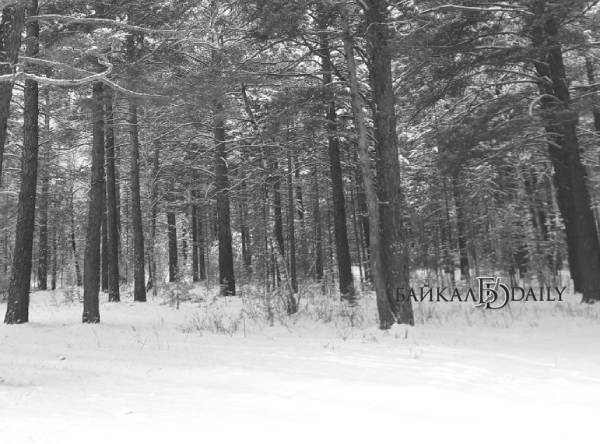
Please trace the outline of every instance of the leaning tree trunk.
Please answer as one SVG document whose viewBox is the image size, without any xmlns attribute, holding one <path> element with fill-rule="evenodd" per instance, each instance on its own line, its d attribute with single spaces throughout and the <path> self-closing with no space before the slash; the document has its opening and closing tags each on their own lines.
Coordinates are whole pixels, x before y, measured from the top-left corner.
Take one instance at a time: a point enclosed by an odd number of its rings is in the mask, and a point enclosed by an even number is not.
<svg viewBox="0 0 600 444">
<path fill-rule="evenodd" d="M 215 178 L 218 232 L 219 256 L 219 281 L 221 289 L 221 295 L 226 296 L 232 296 L 236 294 L 233 258 L 230 211 L 228 169 L 226 159 L 226 150 L 224 118 L 222 105 L 218 103 L 214 120 L 215 154 Z"/>
<path fill-rule="evenodd" d="M 100 323 L 99 302 L 100 278 L 100 265 L 101 232 L 104 186 L 104 131 L 103 108 L 103 88 L 101 82 L 94 82 L 93 87 L 92 117 L 93 121 L 93 145 L 91 175 L 91 183 L 89 195 L 89 203 L 84 262 L 84 304 L 82 320 L 85 323 Z"/>
<path fill-rule="evenodd" d="M 0 75 L 7 75 L 15 72 L 21 40 L 22 31 L 24 24 L 24 16 L 25 9 L 21 2 L 15 2 L 4 7 L 2 11 L 2 19 L 0 25 Z M 2 178 L 3 156 L 7 133 L 8 121 L 12 96 L 13 82 L 0 82 L 0 187 L 2 184 Z"/>
<path fill-rule="evenodd" d="M 35 208 L 37 181 L 39 138 L 39 128 L 38 124 L 39 110 L 39 94 L 37 81 L 26 80 L 24 91 L 23 149 L 21 165 L 21 187 L 18 201 L 16 234 L 11 277 L 9 285 L 5 323 L 9 324 L 24 323 L 28 322 L 30 284 L 31 280 L 32 256 L 33 239 L 35 223 Z M 39 23 L 31 20 L 27 25 L 26 30 L 27 37 L 26 56 L 35 57 L 39 51 Z M 27 10 L 28 15 L 36 15 L 38 8 L 38 0 L 31 0 L 28 5 Z"/>
<path fill-rule="evenodd" d="M 399 290 L 409 291 L 408 259 L 405 235 L 405 223 L 402 212 L 401 177 L 397 143 L 395 105 L 392 77 L 390 41 L 391 37 L 388 25 L 388 2 L 384 0 L 365 0 L 368 32 L 367 36 L 370 61 L 369 72 L 373 90 L 374 110 L 374 134 L 377 159 L 376 164 L 380 206 L 381 238 L 382 255 L 385 266 L 384 274 L 386 281 L 386 290 L 395 314 L 396 322 L 400 323 L 413 324 L 414 320 L 410 297 L 397 300 L 392 297 Z"/>
<path fill-rule="evenodd" d="M 539 88 L 542 95 L 541 102 L 547 136 L 550 141 L 549 146 L 550 157 L 554 168 L 554 181 L 556 188 L 558 206 L 565 226 L 570 268 L 576 291 L 583 293 L 583 302 L 592 302 L 600 300 L 600 245 L 587 184 L 587 172 L 582 162 L 577 134 L 577 125 L 578 117 L 576 111 L 570 108 L 571 100 L 560 40 L 560 19 L 552 9 L 553 5 L 538 0 L 535 4 L 536 10 L 536 18 L 531 28 L 534 46 L 539 50 L 540 56 L 535 64 L 538 76 L 544 80 L 539 83 Z"/>
<path fill-rule="evenodd" d="M 47 290 L 48 286 L 47 281 L 49 256 L 48 233 L 48 217 L 50 193 L 50 155 L 52 146 L 51 142 L 50 125 L 50 94 L 48 89 L 45 90 L 45 98 L 44 127 L 47 140 L 44 147 L 44 151 L 41 184 L 41 192 L 39 209 L 40 215 L 39 223 L 38 264 L 38 290 Z"/>
<path fill-rule="evenodd" d="M 337 128 L 336 104 L 331 90 L 326 114 L 328 138 L 328 150 L 332 192 L 335 245 L 339 278 L 339 287 L 342 300 L 353 302 L 355 298 L 355 290 L 351 267 L 351 259 L 347 232 L 346 215 L 343 181 L 343 177 L 340 159 L 339 139 L 336 134 Z M 326 88 L 331 88 L 333 79 L 332 74 L 333 67 L 331 60 L 328 36 L 322 31 L 320 42 L 320 53 L 323 72 L 323 83 Z"/>
<path fill-rule="evenodd" d="M 137 105 L 130 99 L 129 108 L 129 128 L 131 144 L 131 218 L 133 235 L 134 263 L 134 301 L 141 302 L 146 302 L 145 271 L 144 242 L 140 192 L 140 174 L 139 170 L 140 156 L 140 149 L 138 127 L 138 120 Z"/>
<path fill-rule="evenodd" d="M 113 91 L 106 87 L 105 96 L 105 109 L 106 123 L 105 127 L 106 165 L 106 205 L 107 239 L 108 291 L 108 300 L 111 302 L 120 302 L 119 274 L 119 239 L 118 217 L 115 154 L 114 116 L 113 107 Z"/>
</svg>

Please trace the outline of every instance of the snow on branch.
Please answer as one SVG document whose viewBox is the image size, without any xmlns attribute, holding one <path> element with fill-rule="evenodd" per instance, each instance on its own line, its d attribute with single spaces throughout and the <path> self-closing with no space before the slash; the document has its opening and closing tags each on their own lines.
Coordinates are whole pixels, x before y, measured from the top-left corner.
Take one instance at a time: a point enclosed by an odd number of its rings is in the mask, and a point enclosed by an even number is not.
<svg viewBox="0 0 600 444">
<path fill-rule="evenodd" d="M 447 9 L 452 9 L 472 11 L 491 12 L 517 12 L 532 15 L 534 14 L 521 8 L 515 7 L 510 5 L 500 4 L 494 4 L 487 6 L 467 6 L 450 4 L 446 4 L 434 8 L 423 11 L 422 14 L 425 14 L 439 11 Z"/>
<path fill-rule="evenodd" d="M 99 73 L 95 73 L 63 63 L 59 62 L 23 56 L 19 59 L 25 63 L 46 66 L 53 66 L 72 71 L 85 77 L 66 79 L 67 78 L 57 79 L 38 75 L 20 70 L 12 74 L 0 75 L 0 83 L 5 82 L 14 82 L 20 80 L 33 80 L 43 85 L 70 87 L 75 87 L 84 85 L 98 81 L 112 88 L 116 91 L 132 97 L 149 98 L 157 98 L 161 97 L 160 95 L 141 93 L 127 89 L 108 79 L 113 70 L 113 65 L 103 57 L 98 58 L 98 62 L 106 67 L 105 71 Z"/>
<path fill-rule="evenodd" d="M 68 23 L 89 24 L 112 27 L 116 27 L 131 31 L 152 34 L 174 34 L 180 32 L 179 30 L 171 29 L 156 29 L 133 25 L 123 22 L 111 19 L 69 16 L 56 14 L 45 14 L 43 15 L 31 16 L 26 19 L 28 21 L 38 21 L 42 22 L 59 21 Z"/>
</svg>

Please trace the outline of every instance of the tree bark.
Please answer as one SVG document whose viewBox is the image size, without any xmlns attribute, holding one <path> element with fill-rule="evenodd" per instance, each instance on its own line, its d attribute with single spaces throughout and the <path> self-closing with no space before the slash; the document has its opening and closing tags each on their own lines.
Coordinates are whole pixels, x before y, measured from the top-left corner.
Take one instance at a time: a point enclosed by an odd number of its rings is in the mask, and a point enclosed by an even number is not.
<svg viewBox="0 0 600 444">
<path fill-rule="evenodd" d="M 140 174 L 139 170 L 140 156 L 140 152 L 137 105 L 130 99 L 129 106 L 129 128 L 131 144 L 131 219 L 133 235 L 134 263 L 134 301 L 139 302 L 146 302 L 145 271 L 144 242 L 140 192 Z"/>
<path fill-rule="evenodd" d="M 100 317 L 99 308 L 101 235 L 102 211 L 104 188 L 104 131 L 103 108 L 103 85 L 99 82 L 94 82 L 93 87 L 92 117 L 93 121 L 93 145 L 91 175 L 91 183 L 89 195 L 89 204 L 84 263 L 84 303 L 82 319 L 83 323 L 100 323 Z"/>
<path fill-rule="evenodd" d="M 40 203 L 39 207 L 40 217 L 39 222 L 38 263 L 38 290 L 47 290 L 48 286 L 47 282 L 49 253 L 48 240 L 48 216 L 50 193 L 50 155 L 52 147 L 51 143 L 50 124 L 50 94 L 48 89 L 45 90 L 45 98 L 44 127 L 47 140 L 44 147 L 44 152 L 42 170 Z"/>
<path fill-rule="evenodd" d="M 458 175 L 452 177 L 452 188 L 456 209 L 457 232 L 461 278 L 468 281 L 470 278 L 470 273 L 467 244 L 468 236 L 466 230 L 466 217 L 462 193 L 461 193 Z"/>
<path fill-rule="evenodd" d="M 75 230 L 75 226 L 74 209 L 73 202 L 71 205 L 71 231 L 70 236 L 72 252 L 73 252 L 73 259 L 75 267 L 76 281 L 77 287 L 81 287 L 83 285 L 82 280 L 81 272 L 78 255 L 77 254 L 77 250 Z"/>
<path fill-rule="evenodd" d="M 178 254 L 177 239 L 176 220 L 176 216 L 174 212 L 167 212 L 168 237 L 169 265 L 169 282 L 178 282 Z"/>
<path fill-rule="evenodd" d="M 221 295 L 226 296 L 234 296 L 236 293 L 233 258 L 230 213 L 229 188 L 228 169 L 226 159 L 225 125 L 223 111 L 223 106 L 219 103 L 216 107 L 214 122 L 215 154 L 215 177 L 218 233 L 219 253 L 219 282 L 221 289 Z"/>
<path fill-rule="evenodd" d="M 369 71 L 373 91 L 374 109 L 374 133 L 377 158 L 376 164 L 379 201 L 380 201 L 381 243 L 383 262 L 385 266 L 384 274 L 388 296 L 394 294 L 400 289 L 408 290 L 409 286 L 408 259 L 405 236 L 405 223 L 402 211 L 401 177 L 396 129 L 395 101 L 392 80 L 390 41 L 391 37 L 388 25 L 388 2 L 384 0 L 365 0 L 366 8 L 368 51 L 370 60 Z M 414 320 L 410 297 L 399 300 L 392 298 L 391 303 L 397 323 L 413 324 Z"/>
<path fill-rule="evenodd" d="M 295 204 L 294 195 L 293 172 L 292 156 L 290 148 L 288 149 L 287 164 L 287 192 L 288 196 L 287 215 L 288 232 L 289 256 L 290 284 L 294 293 L 298 292 L 296 257 L 296 247 L 295 224 Z"/>
<path fill-rule="evenodd" d="M 207 277 L 206 269 L 205 250 L 205 239 L 203 219 L 204 215 L 204 211 L 200 208 L 197 213 L 197 223 L 198 243 L 199 275 L 200 281 L 205 281 Z"/>
<path fill-rule="evenodd" d="M 554 181 L 556 188 L 558 206 L 565 225 L 570 268 L 576 291 L 583 293 L 583 302 L 592 302 L 600 300 L 600 245 L 587 184 L 587 172 L 582 162 L 577 134 L 578 113 L 569 107 L 571 99 L 565 69 L 560 38 L 560 18 L 553 9 L 554 5 L 537 0 L 534 5 L 536 15 L 532 20 L 531 32 L 534 46 L 539 50 L 539 56 L 535 66 L 538 76 L 542 79 L 539 84 L 543 116 L 549 144 L 549 151 L 554 170 Z"/>
<path fill-rule="evenodd" d="M 197 213 L 197 209 L 196 205 L 192 203 L 190 206 L 190 225 L 192 237 L 192 278 L 193 282 L 199 282 L 199 262 L 198 251 L 199 247 L 198 242 L 198 228 Z"/>
<path fill-rule="evenodd" d="M 2 19 L 0 25 L 0 75 L 4 75 L 13 73 L 18 59 L 19 50 L 21 45 L 21 37 L 24 24 L 25 9 L 21 2 L 15 2 L 4 7 L 2 11 Z M 0 188 L 2 184 L 3 157 L 7 134 L 8 121 L 12 96 L 13 82 L 0 82 Z"/>
<path fill-rule="evenodd" d="M 108 291 L 109 268 L 108 247 L 107 207 L 106 188 L 106 177 L 104 177 L 104 187 L 102 195 L 102 209 L 101 232 L 101 289 L 104 293 Z"/>
<path fill-rule="evenodd" d="M 149 281 L 146 288 L 148 289 L 152 289 L 153 295 L 156 296 L 158 291 L 157 286 L 157 282 L 156 247 L 156 239 L 157 227 L 159 190 L 160 158 L 160 145 L 159 140 L 155 142 L 152 165 L 151 200 L 150 242 L 148 255 L 149 257 Z"/>
<path fill-rule="evenodd" d="M 596 131 L 600 133 L 600 105 L 597 96 L 598 88 L 597 86 L 593 86 L 592 89 L 594 93 L 592 97 L 592 112 L 594 120 L 594 127 Z M 587 80 L 590 85 L 595 85 L 596 83 L 596 78 L 594 65 L 593 60 L 589 55 L 586 55 L 585 60 Z"/>
<path fill-rule="evenodd" d="M 108 298 L 109 302 L 120 302 L 119 273 L 119 246 L 120 240 L 118 222 L 117 189 L 116 177 L 115 154 L 114 118 L 113 105 L 113 91 L 106 87 L 104 102 L 106 119 L 105 129 L 106 159 L 106 205 L 107 239 L 108 291 Z"/>
<path fill-rule="evenodd" d="M 317 282 L 321 282 L 324 274 L 323 265 L 322 233 L 320 203 L 320 192 L 318 178 L 318 162 L 315 162 L 313 173 L 313 214 L 314 236 L 315 269 L 315 279 Z"/>
<path fill-rule="evenodd" d="M 28 322 L 29 314 L 29 299 L 31 276 L 33 239 L 35 223 L 35 208 L 37 181 L 39 138 L 39 128 L 38 124 L 39 110 L 39 94 L 37 81 L 25 80 L 24 98 L 23 149 L 21 165 L 21 185 L 18 202 L 17 213 L 17 221 L 11 278 L 9 284 L 5 324 L 18 324 Z M 26 27 L 26 56 L 35 57 L 39 51 L 39 23 L 31 20 Z M 36 15 L 38 10 L 38 0 L 30 0 L 27 7 L 27 16 Z"/>
<path fill-rule="evenodd" d="M 277 162 L 270 162 L 271 169 L 270 173 L 272 178 L 273 196 L 274 231 L 275 239 L 280 253 L 285 257 L 285 248 L 283 232 L 283 219 L 282 208 L 281 185 L 281 178 L 279 174 L 279 166 Z"/>
<path fill-rule="evenodd" d="M 336 105 L 333 93 L 330 89 L 328 93 L 330 97 L 326 112 L 328 140 L 328 149 L 333 206 L 333 216 L 335 240 L 335 248 L 339 280 L 339 288 L 342 299 L 352 303 L 355 298 L 355 290 L 351 267 L 351 259 L 347 232 L 346 213 L 343 183 L 343 175 L 340 160 L 339 140 L 336 134 L 337 130 L 337 124 Z M 325 88 L 331 88 L 332 82 L 332 66 L 328 36 L 325 32 L 320 33 L 320 53 L 323 72 L 323 81 Z M 323 31 L 327 28 L 326 23 L 322 23 L 321 27 Z"/>
</svg>

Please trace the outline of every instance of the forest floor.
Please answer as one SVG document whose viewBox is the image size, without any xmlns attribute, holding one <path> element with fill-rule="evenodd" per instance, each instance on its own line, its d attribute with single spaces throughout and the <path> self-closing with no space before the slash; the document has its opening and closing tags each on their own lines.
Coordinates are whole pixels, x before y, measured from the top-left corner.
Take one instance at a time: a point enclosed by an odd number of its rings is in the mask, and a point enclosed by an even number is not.
<svg viewBox="0 0 600 444">
<path fill-rule="evenodd" d="M 102 302 L 100 325 L 81 325 L 81 305 L 70 291 L 32 293 L 30 314 L 31 324 L 0 327 L 0 442 L 4 444 L 23 443 L 89 443 L 302 442 L 501 442 L 505 443 L 598 442 L 600 409 L 600 307 L 582 307 L 574 301 L 543 309 L 533 305 L 492 314 L 475 311 L 470 307 L 417 307 L 417 326 L 382 332 L 374 328 L 372 299 L 362 304 L 365 315 L 350 317 L 331 303 L 287 321 L 276 318 L 270 327 L 250 305 L 237 298 L 207 302 L 182 302 L 179 310 L 160 297 L 143 304 Z"/>
</svg>

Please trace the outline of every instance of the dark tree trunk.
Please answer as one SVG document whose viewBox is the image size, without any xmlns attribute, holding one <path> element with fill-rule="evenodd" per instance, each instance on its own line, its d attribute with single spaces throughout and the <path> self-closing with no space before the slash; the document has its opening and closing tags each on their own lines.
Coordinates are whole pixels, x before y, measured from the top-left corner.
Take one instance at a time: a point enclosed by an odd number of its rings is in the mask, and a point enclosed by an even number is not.
<svg viewBox="0 0 600 444">
<path fill-rule="evenodd" d="M 118 223 L 117 190 L 115 156 L 114 117 L 113 106 L 113 95 L 111 90 L 106 87 L 105 99 L 104 103 L 105 107 L 106 123 L 105 127 L 106 161 L 106 205 L 107 239 L 108 291 L 108 300 L 111 302 L 120 302 L 119 275 L 119 245 L 120 241 Z"/>
<path fill-rule="evenodd" d="M 283 232 L 283 219 L 282 208 L 281 185 L 281 178 L 278 173 L 279 167 L 277 162 L 271 162 L 271 167 L 273 190 L 273 204 L 274 226 L 274 233 L 278 248 L 282 256 L 285 256 L 285 248 Z"/>
<path fill-rule="evenodd" d="M 151 192 L 151 217 L 149 254 L 149 281 L 146 289 L 152 289 L 154 295 L 158 293 L 157 282 L 156 247 L 157 219 L 158 215 L 159 181 L 160 144 L 157 140 L 154 147 Z"/>
<path fill-rule="evenodd" d="M 248 198 L 245 181 L 243 181 L 241 187 L 242 192 L 241 194 L 240 215 L 240 226 L 242 246 L 242 258 L 246 272 L 250 275 L 252 272 L 252 253 L 250 231 L 248 224 Z"/>
<path fill-rule="evenodd" d="M 102 210 L 104 187 L 104 131 L 103 108 L 103 88 L 101 82 L 95 82 L 93 86 L 93 102 L 92 106 L 93 132 L 93 145 L 91 175 L 91 183 L 89 195 L 89 205 L 84 262 L 84 305 L 82 319 L 83 323 L 100 323 L 99 302 L 100 278 L 100 261 Z"/>
<path fill-rule="evenodd" d="M 597 94 L 599 88 L 597 86 L 593 86 L 592 89 L 595 94 L 592 95 L 592 110 L 594 121 L 594 127 L 596 132 L 600 132 L 600 105 L 598 101 Z M 593 60 L 588 54 L 585 58 L 586 69 L 587 79 L 590 85 L 596 85 L 596 78 L 594 65 Z"/>
<path fill-rule="evenodd" d="M 322 233 L 320 205 L 320 195 L 318 171 L 318 166 L 316 162 L 313 173 L 313 213 L 314 235 L 315 270 L 315 278 L 318 283 L 323 279 L 324 272 L 323 267 Z"/>
<path fill-rule="evenodd" d="M 204 213 L 205 212 L 200 209 L 197 213 L 197 225 L 198 243 L 199 275 L 200 281 L 205 281 L 207 277 L 206 271 L 205 248 L 205 239 L 203 219 Z"/>
<path fill-rule="evenodd" d="M 71 232 L 70 236 L 71 240 L 71 246 L 73 254 L 73 259 L 75 267 L 76 279 L 77 287 L 81 287 L 83 285 L 82 280 L 81 272 L 77 250 L 76 240 L 75 229 L 74 208 L 72 203 L 71 206 Z"/>
<path fill-rule="evenodd" d="M 14 72 L 18 58 L 19 49 L 21 45 L 21 37 L 24 24 L 25 7 L 20 2 L 15 3 L 4 7 L 2 11 L 2 19 L 0 25 L 0 75 L 6 75 Z M 2 185 L 2 178 L 3 156 L 7 133 L 7 127 L 12 96 L 13 82 L 0 82 L 0 188 Z"/>
<path fill-rule="evenodd" d="M 290 150 L 288 150 L 287 165 L 288 170 L 287 175 L 287 189 L 288 195 L 287 216 L 288 232 L 289 254 L 290 283 L 294 293 L 298 292 L 296 257 L 296 247 L 295 224 L 294 216 L 295 214 L 294 195 L 293 172 L 292 156 Z"/>
<path fill-rule="evenodd" d="M 182 226 L 182 236 L 181 234 L 182 240 L 182 248 L 181 246 L 182 251 L 183 269 L 184 267 L 184 270 L 187 265 L 187 250 L 188 246 L 187 237 L 187 231 L 185 226 L 186 225 Z"/>
<path fill-rule="evenodd" d="M 56 215 L 54 218 L 54 222 L 52 226 L 52 246 L 51 277 L 51 289 L 56 291 L 57 285 L 58 261 L 58 225 L 56 219 Z"/>
<path fill-rule="evenodd" d="M 558 206 L 565 225 L 570 268 L 576 291 L 583 293 L 583 302 L 592 302 L 600 300 L 600 246 L 587 183 L 587 172 L 582 162 L 577 134 L 577 113 L 570 108 L 570 97 L 560 41 L 560 19 L 552 9 L 555 5 L 536 0 L 535 7 L 535 17 L 532 28 L 533 43 L 540 53 L 539 61 L 535 63 L 537 74 L 542 78 L 550 79 L 551 83 L 544 80 L 539 83 L 540 92 L 544 95 L 541 100 L 543 115 L 549 140 L 549 151 L 554 170 L 554 181 L 556 188 Z"/>
<path fill-rule="evenodd" d="M 370 282 L 371 278 L 369 255 L 370 247 L 370 233 L 369 218 L 363 174 L 360 167 L 356 171 L 356 203 L 360 224 L 362 242 L 361 243 L 361 249 L 362 255 L 365 261 L 365 280 Z M 362 104 L 362 99 L 358 101 Z M 354 40 L 350 39 L 350 43 Z M 357 90 L 357 94 L 361 93 Z M 356 160 L 358 164 L 358 156 Z"/>
<path fill-rule="evenodd" d="M 193 282 L 199 282 L 199 264 L 198 251 L 199 247 L 198 240 L 198 227 L 197 212 L 197 208 L 195 204 L 190 204 L 190 217 L 191 221 L 190 225 L 192 237 L 192 278 Z"/>
<path fill-rule="evenodd" d="M 397 143 L 395 105 L 391 65 L 390 32 L 387 22 L 389 18 L 387 9 L 389 5 L 386 0 L 364 0 L 367 7 L 366 14 L 368 31 L 367 36 L 370 61 L 369 70 L 375 107 L 374 116 L 374 133 L 377 158 L 376 165 L 380 207 L 381 211 L 380 222 L 382 255 L 385 266 L 384 274 L 386 281 L 386 287 L 397 323 L 414 324 L 414 319 L 410 297 L 397 301 L 392 296 L 400 289 L 409 290 L 408 257 L 405 242 L 405 223 L 402 211 L 401 177 Z"/>
<path fill-rule="evenodd" d="M 21 185 L 17 210 L 17 221 L 11 278 L 9 283 L 5 323 L 9 324 L 28 323 L 30 282 L 31 278 L 33 237 L 35 224 L 35 208 L 37 181 L 39 138 L 38 116 L 39 118 L 38 86 L 37 82 L 30 80 L 25 80 L 24 98 L 23 149 L 21 165 Z M 26 56 L 35 57 L 39 51 L 39 25 L 37 21 L 30 21 L 26 27 L 27 39 Z M 30 0 L 27 9 L 27 15 L 36 15 L 38 10 L 38 0 Z"/>
<path fill-rule="evenodd" d="M 50 156 L 52 145 L 51 145 L 50 122 L 50 101 L 49 90 L 45 90 L 45 98 L 44 127 L 47 140 L 44 146 L 44 158 L 42 167 L 41 192 L 39 209 L 40 215 L 39 223 L 38 264 L 38 290 L 47 290 L 48 286 L 47 282 L 49 253 L 48 244 L 48 214 L 50 194 Z"/>
<path fill-rule="evenodd" d="M 468 237 L 466 229 L 466 214 L 464 206 L 463 196 L 461 192 L 458 176 L 454 176 L 452 179 L 452 187 L 456 209 L 457 231 L 459 254 L 459 258 L 461 274 L 461 279 L 470 280 L 470 273 L 467 241 Z"/>
<path fill-rule="evenodd" d="M 351 267 L 351 259 L 348 239 L 343 181 L 343 175 L 340 160 L 339 140 L 336 134 L 337 130 L 336 104 L 331 90 L 329 93 L 331 97 L 326 112 L 328 138 L 328 151 L 332 191 L 333 215 L 335 238 L 335 248 L 339 279 L 339 288 L 342 299 L 353 302 L 355 298 L 355 290 Z M 332 83 L 332 66 L 328 36 L 321 32 L 320 53 L 323 71 L 323 83 L 326 88 L 330 88 Z M 326 29 L 326 24 L 323 24 L 324 28 Z"/>
<path fill-rule="evenodd" d="M 216 195 L 219 253 L 219 282 L 221 289 L 221 295 L 226 296 L 232 296 L 236 293 L 233 258 L 230 213 L 229 188 L 228 169 L 226 159 L 225 127 L 222 103 L 217 106 L 214 122 L 215 152 L 215 179 Z"/>
<path fill-rule="evenodd" d="M 140 153 L 137 105 L 132 101 L 129 102 L 129 128 L 131 143 L 131 219 L 133 235 L 133 243 L 134 255 L 133 260 L 134 264 L 134 301 L 141 302 L 146 302 L 145 271 L 144 242 L 140 192 L 140 173 L 139 169 L 140 157 Z"/>
<path fill-rule="evenodd" d="M 109 266 L 108 261 L 108 238 L 107 215 L 106 181 L 106 177 L 105 176 L 104 184 L 102 204 L 101 236 L 101 289 L 104 293 L 108 291 Z"/>
<path fill-rule="evenodd" d="M 176 217 L 175 213 L 171 212 L 167 212 L 168 235 L 169 265 L 169 282 L 178 282 L 178 257 L 177 238 L 176 221 Z"/>
<path fill-rule="evenodd" d="M 300 176 L 300 170 L 299 165 L 298 156 L 294 156 L 294 165 L 295 167 L 294 172 L 294 176 L 296 188 L 296 196 L 297 216 L 299 220 L 303 223 L 305 214 L 304 200 L 302 188 L 302 182 Z"/>
</svg>

